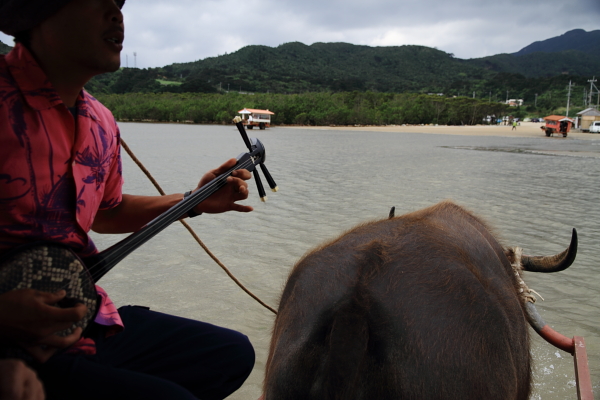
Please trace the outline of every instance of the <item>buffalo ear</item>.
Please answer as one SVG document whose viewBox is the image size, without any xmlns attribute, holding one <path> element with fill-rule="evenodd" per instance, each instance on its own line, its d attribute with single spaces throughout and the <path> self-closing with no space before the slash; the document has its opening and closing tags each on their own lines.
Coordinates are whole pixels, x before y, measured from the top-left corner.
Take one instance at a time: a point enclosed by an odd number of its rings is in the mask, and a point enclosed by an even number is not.
<svg viewBox="0 0 600 400">
<path fill-rule="evenodd" d="M 389 219 L 392 219 L 395 215 L 395 207 L 393 207 L 395 206 L 391 207 L 389 214 Z"/>
</svg>

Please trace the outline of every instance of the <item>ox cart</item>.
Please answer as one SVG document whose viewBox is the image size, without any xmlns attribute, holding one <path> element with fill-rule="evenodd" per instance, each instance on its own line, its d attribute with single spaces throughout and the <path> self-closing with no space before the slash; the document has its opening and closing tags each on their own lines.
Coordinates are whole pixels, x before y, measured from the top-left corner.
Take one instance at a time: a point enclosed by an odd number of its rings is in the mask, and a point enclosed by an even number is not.
<svg viewBox="0 0 600 400">
<path fill-rule="evenodd" d="M 545 124 L 540 127 L 547 137 L 553 136 L 554 134 L 561 135 L 566 138 L 573 124 L 573 120 L 565 116 L 550 115 L 544 118 Z"/>
<path fill-rule="evenodd" d="M 237 112 L 241 115 L 242 124 L 248 129 L 252 129 L 257 126 L 259 129 L 263 130 L 270 126 L 271 120 L 271 116 L 275 114 L 274 112 L 268 110 L 256 109 L 249 109 L 245 108 Z"/>
</svg>

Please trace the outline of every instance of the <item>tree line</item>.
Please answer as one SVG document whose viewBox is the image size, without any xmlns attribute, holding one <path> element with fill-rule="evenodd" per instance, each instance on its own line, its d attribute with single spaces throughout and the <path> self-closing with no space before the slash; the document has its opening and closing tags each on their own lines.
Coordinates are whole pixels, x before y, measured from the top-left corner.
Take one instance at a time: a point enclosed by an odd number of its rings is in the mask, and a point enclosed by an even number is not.
<svg viewBox="0 0 600 400">
<path fill-rule="evenodd" d="M 286 95 L 282 94 L 262 94 L 248 95 L 235 93 L 223 94 L 197 93 L 150 93 L 100 94 L 96 97 L 112 111 L 118 121 L 146 121 L 169 122 L 212 123 L 227 124 L 244 108 L 268 109 L 274 112 L 272 123 L 277 125 L 360 125 L 425 124 L 456 125 L 471 125 L 485 123 L 490 115 L 496 118 L 511 114 L 511 108 L 502 103 L 465 97 L 446 97 L 434 95 L 363 92 L 323 92 Z"/>
</svg>

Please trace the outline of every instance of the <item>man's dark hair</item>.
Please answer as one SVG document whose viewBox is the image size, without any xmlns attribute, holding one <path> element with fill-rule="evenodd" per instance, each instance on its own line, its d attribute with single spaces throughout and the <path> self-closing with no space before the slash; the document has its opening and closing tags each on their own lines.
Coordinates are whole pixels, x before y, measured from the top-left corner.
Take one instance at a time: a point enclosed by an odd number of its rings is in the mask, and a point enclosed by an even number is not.
<svg viewBox="0 0 600 400">
<path fill-rule="evenodd" d="M 20 43 L 27 48 L 30 48 L 31 36 L 31 30 L 26 30 L 16 33 L 14 36 L 14 42 L 16 43 Z"/>
</svg>

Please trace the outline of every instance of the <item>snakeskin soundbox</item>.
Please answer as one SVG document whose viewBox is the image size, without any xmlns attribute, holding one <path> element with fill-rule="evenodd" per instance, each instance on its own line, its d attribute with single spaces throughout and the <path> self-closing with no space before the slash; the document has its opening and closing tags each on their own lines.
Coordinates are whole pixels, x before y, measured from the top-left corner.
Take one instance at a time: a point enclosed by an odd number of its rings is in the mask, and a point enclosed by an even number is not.
<svg viewBox="0 0 600 400">
<path fill-rule="evenodd" d="M 98 308 L 97 294 L 93 279 L 81 259 L 66 246 L 54 243 L 44 242 L 38 242 L 18 247 L 3 256 L 0 262 L 0 294 L 14 290 L 30 288 L 44 292 L 55 292 L 61 290 L 66 290 L 66 297 L 54 306 L 63 308 L 72 307 L 78 303 L 86 304 L 88 310 L 84 318 L 66 330 L 56 333 L 60 336 L 66 336 L 78 327 L 85 328 L 94 317 Z"/>
</svg>

